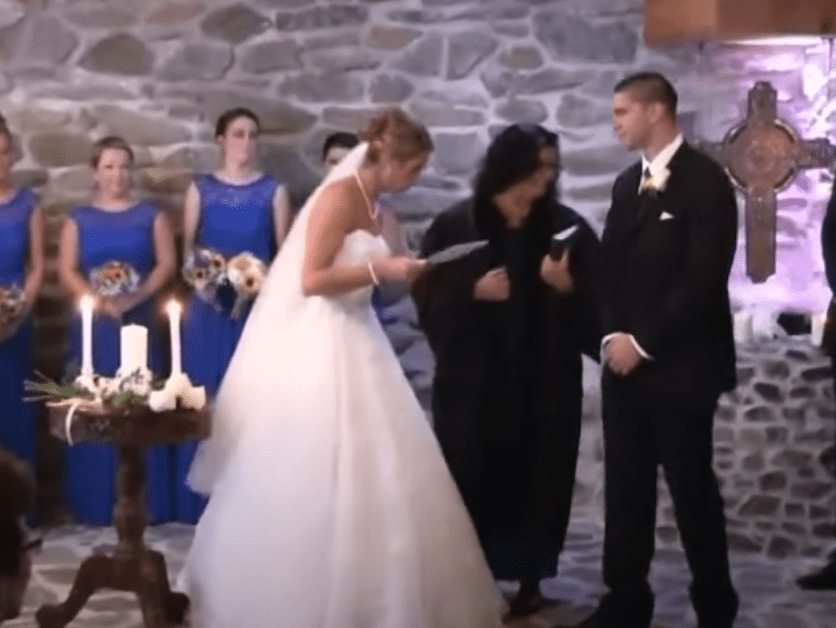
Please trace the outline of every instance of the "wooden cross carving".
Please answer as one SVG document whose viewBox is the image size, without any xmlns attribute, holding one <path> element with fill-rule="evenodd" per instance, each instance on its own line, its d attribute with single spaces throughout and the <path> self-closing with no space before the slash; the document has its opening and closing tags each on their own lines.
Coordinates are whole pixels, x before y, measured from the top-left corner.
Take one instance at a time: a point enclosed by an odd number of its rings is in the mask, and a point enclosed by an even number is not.
<svg viewBox="0 0 836 628">
<path fill-rule="evenodd" d="M 747 273 L 754 283 L 762 283 L 775 272 L 777 207 L 777 193 L 787 188 L 803 168 L 827 168 L 836 161 L 836 148 L 826 139 L 801 140 L 795 130 L 777 115 L 777 93 L 770 83 L 760 81 L 748 92 L 748 117 L 730 129 L 721 143 L 700 143 L 699 148 L 724 165 L 733 183 L 745 193 L 745 233 Z"/>
</svg>

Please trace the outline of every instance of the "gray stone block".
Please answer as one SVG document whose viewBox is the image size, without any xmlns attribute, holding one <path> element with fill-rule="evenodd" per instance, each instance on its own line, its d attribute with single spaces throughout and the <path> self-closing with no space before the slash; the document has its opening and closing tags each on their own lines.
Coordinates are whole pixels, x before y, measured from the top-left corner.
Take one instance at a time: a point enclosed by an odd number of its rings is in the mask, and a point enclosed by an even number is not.
<svg viewBox="0 0 836 628">
<path fill-rule="evenodd" d="M 612 110 L 609 102 L 605 103 L 569 92 L 563 95 L 556 111 L 556 118 L 559 125 L 572 128 L 578 128 L 601 125 L 610 122 L 612 118 Z"/>
<path fill-rule="evenodd" d="M 362 100 L 364 92 L 364 85 L 362 80 L 356 77 L 337 72 L 335 73 L 308 73 L 289 78 L 280 84 L 277 92 L 283 97 L 293 97 L 302 102 L 356 102 Z"/>
<path fill-rule="evenodd" d="M 158 116 L 150 116 L 114 105 L 101 105 L 93 108 L 94 115 L 106 129 L 108 133 L 123 136 L 129 143 L 144 146 L 163 146 L 183 142 L 191 139 L 191 132 L 182 125 Z"/>
<path fill-rule="evenodd" d="M 262 132 L 266 134 L 294 134 L 308 129 L 313 126 L 317 119 L 312 113 L 290 104 L 278 98 L 274 99 L 252 96 L 240 90 L 236 91 L 226 88 L 217 89 L 202 87 L 177 87 L 172 86 L 161 88 L 159 96 L 163 98 L 181 99 L 187 101 L 191 107 L 195 107 L 212 122 L 224 111 L 239 106 L 246 107 L 254 111 L 260 118 Z"/>
<path fill-rule="evenodd" d="M 434 138 L 435 148 L 432 159 L 437 172 L 442 175 L 458 175 L 465 174 L 474 170 L 483 156 L 486 147 L 479 134 L 474 132 L 460 134 L 444 133 L 437 133 Z"/>
<path fill-rule="evenodd" d="M 564 62 L 568 60 L 591 61 L 605 63 L 629 63 L 635 59 L 639 41 L 636 30 L 621 22 L 604 23 L 599 25 L 578 16 L 556 11 L 541 12 L 534 16 L 534 34 L 555 61 Z"/>
<path fill-rule="evenodd" d="M 155 59 L 155 55 L 142 40 L 131 34 L 125 33 L 117 33 L 105 37 L 94 44 L 86 51 L 79 62 L 82 67 L 93 72 L 127 76 L 141 76 L 150 74 L 153 69 Z"/>
<path fill-rule="evenodd" d="M 267 17 L 244 4 L 239 3 L 213 12 L 204 18 L 201 24 L 201 30 L 208 37 L 225 41 L 232 44 L 239 44 L 267 30 L 271 25 Z"/>
<path fill-rule="evenodd" d="M 230 46 L 198 43 L 187 43 L 182 45 L 164 65 L 159 74 L 160 79 L 168 81 L 199 80 L 217 80 L 222 78 L 233 63 L 233 54 Z"/>
<path fill-rule="evenodd" d="M 411 82 L 401 76 L 396 75 L 382 74 L 373 78 L 369 87 L 369 95 L 372 102 L 379 103 L 397 103 L 402 102 L 412 95 L 414 88 Z"/>
<path fill-rule="evenodd" d="M 22 52 L 22 57 L 27 63 L 62 64 L 75 51 L 79 44 L 79 37 L 69 29 L 65 28 L 61 20 L 53 16 L 45 16 L 34 22 L 29 38 Z"/>
<path fill-rule="evenodd" d="M 412 75 L 426 77 L 436 76 L 440 75 L 444 42 L 440 36 L 431 34 L 423 38 L 403 53 L 400 59 L 393 63 L 393 67 Z"/>
<path fill-rule="evenodd" d="M 542 102 L 535 100 L 526 100 L 515 98 L 511 98 L 497 105 L 495 112 L 499 117 L 513 123 L 518 123 L 539 124 L 545 121 L 548 116 L 548 112 Z"/>
<path fill-rule="evenodd" d="M 92 150 L 92 142 L 86 134 L 78 134 L 63 132 L 53 132 L 49 133 L 36 134 L 29 137 L 27 142 L 29 153 L 36 162 L 45 167 L 63 167 L 81 164 L 86 164 L 89 160 Z"/>
<path fill-rule="evenodd" d="M 544 62 L 542 54 L 538 47 L 527 45 L 516 45 L 504 51 L 499 58 L 500 64 L 511 70 L 519 71 L 522 70 L 535 70 L 541 67 Z"/>
<path fill-rule="evenodd" d="M 121 29 L 133 25 L 137 19 L 136 13 L 110 6 L 105 3 L 100 3 L 100 6 L 90 6 L 67 11 L 64 15 L 69 22 L 79 27 L 93 29 Z"/>
<path fill-rule="evenodd" d="M 378 53 L 361 46 L 350 46 L 308 51 L 302 53 L 304 64 L 308 67 L 331 73 L 347 72 L 359 70 L 373 70 L 380 66 L 382 60 Z"/>
<path fill-rule="evenodd" d="M 246 72 L 255 73 L 262 73 L 283 70 L 297 69 L 303 67 L 299 57 L 301 50 L 300 46 L 292 39 L 283 39 L 283 40 L 263 42 L 252 45 L 245 49 L 241 53 L 240 67 Z"/>
<path fill-rule="evenodd" d="M 480 31 L 470 31 L 453 34 L 450 38 L 448 44 L 447 67 L 446 76 L 448 80 L 454 80 L 466 77 L 480 63 L 494 53 L 498 46 L 497 39 Z"/>
<path fill-rule="evenodd" d="M 278 31 L 293 32 L 331 28 L 364 24 L 368 19 L 368 11 L 365 7 L 345 4 L 335 4 L 328 6 L 320 6 L 296 12 L 279 12 L 275 20 Z"/>
<path fill-rule="evenodd" d="M 387 50 L 399 50 L 407 46 L 421 36 L 422 32 L 417 29 L 389 25 L 375 24 L 370 29 L 366 39 L 366 44 L 372 47 Z"/>
</svg>

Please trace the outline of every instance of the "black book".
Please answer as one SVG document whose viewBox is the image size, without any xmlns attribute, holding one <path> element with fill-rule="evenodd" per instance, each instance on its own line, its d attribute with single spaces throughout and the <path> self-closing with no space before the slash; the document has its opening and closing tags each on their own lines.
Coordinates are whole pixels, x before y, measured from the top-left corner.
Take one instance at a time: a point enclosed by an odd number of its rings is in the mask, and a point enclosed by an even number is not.
<svg viewBox="0 0 836 628">
<path fill-rule="evenodd" d="M 576 243 L 579 232 L 579 226 L 576 224 L 567 228 L 552 236 L 549 253 L 550 257 L 555 260 L 559 260 L 567 249 L 573 248 Z"/>
</svg>

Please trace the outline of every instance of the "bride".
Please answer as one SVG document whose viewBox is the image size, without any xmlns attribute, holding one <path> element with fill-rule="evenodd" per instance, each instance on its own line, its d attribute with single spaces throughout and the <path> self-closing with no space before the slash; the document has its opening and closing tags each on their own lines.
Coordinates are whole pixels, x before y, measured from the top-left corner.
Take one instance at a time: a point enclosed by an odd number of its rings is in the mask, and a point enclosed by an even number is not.
<svg viewBox="0 0 836 628">
<path fill-rule="evenodd" d="M 305 204 L 271 269 L 217 395 L 212 437 L 201 445 L 188 479 L 193 489 L 212 496 L 199 522 L 179 585 L 191 597 L 193 626 L 203 628 L 499 628 L 504 607 L 466 511 L 428 422 L 369 303 L 373 286 L 381 280 L 410 282 L 422 271 L 423 261 L 390 255 L 381 236 L 375 200 L 380 192 L 405 190 L 417 180 L 432 148 L 428 133 L 398 110 L 389 110 L 371 123 L 365 142 L 348 154 Z"/>
</svg>

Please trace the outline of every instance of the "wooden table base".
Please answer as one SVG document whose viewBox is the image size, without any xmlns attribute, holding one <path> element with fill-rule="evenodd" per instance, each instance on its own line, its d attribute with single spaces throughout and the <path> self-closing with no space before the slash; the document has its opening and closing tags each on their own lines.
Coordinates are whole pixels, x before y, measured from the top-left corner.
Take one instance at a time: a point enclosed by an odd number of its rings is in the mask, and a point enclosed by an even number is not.
<svg viewBox="0 0 836 628">
<path fill-rule="evenodd" d="M 143 542 L 145 520 L 143 499 L 144 485 L 144 468 L 141 447 L 122 444 L 120 448 L 120 463 L 117 478 L 118 500 L 113 514 L 120 542 L 112 556 L 94 555 L 83 561 L 67 599 L 59 605 L 44 605 L 35 614 L 40 628 L 62 628 L 72 621 L 95 591 L 105 588 L 133 592 L 138 596 L 144 622 L 146 628 L 165 628 L 172 623 L 179 624 L 183 622 L 190 601 L 185 594 L 171 591 L 165 562 L 161 553 L 148 549 Z"/>
<path fill-rule="evenodd" d="M 97 591 L 104 588 L 125 591 L 132 591 L 138 596 L 145 628 L 167 628 L 171 623 L 178 624 L 183 622 L 189 603 L 187 595 L 170 591 L 165 562 L 161 553 L 147 549 L 140 556 L 91 556 L 83 561 L 68 597 L 61 605 L 43 605 L 35 615 L 40 628 L 62 628 L 72 621 L 90 597 Z"/>
</svg>

